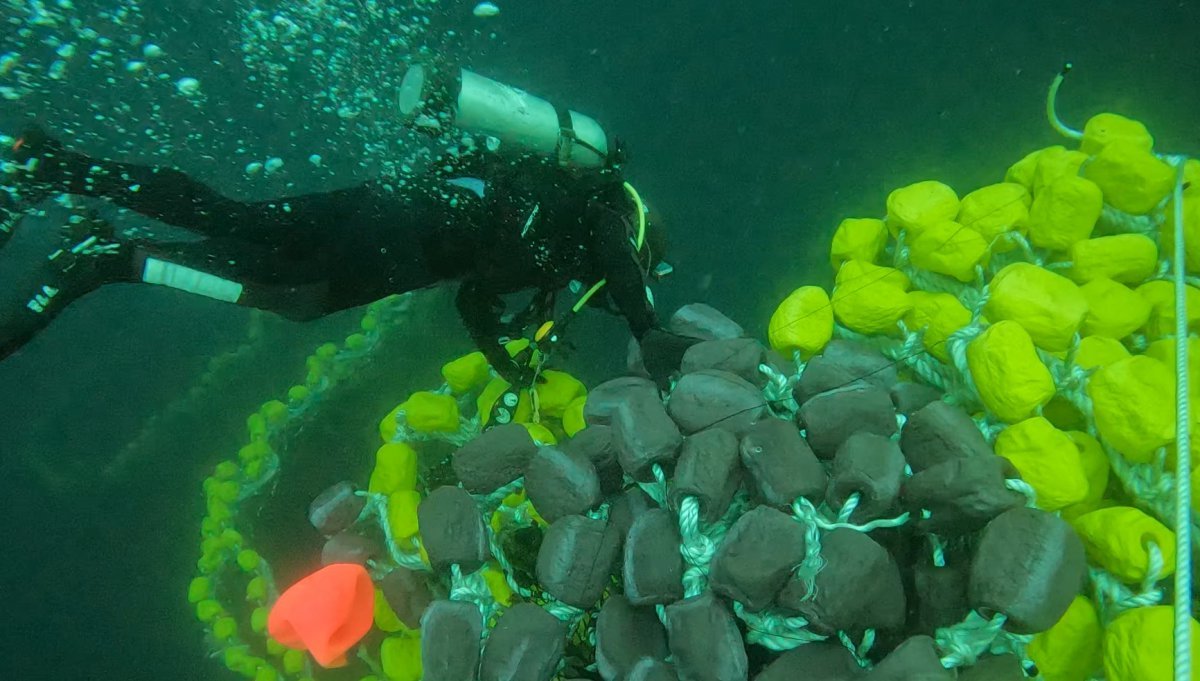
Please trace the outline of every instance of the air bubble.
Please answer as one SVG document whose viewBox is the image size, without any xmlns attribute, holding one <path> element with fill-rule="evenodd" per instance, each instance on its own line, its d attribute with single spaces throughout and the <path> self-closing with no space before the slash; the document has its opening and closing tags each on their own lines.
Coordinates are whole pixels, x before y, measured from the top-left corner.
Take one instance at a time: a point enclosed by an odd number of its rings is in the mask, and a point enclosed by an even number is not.
<svg viewBox="0 0 1200 681">
<path fill-rule="evenodd" d="M 474 16 L 482 18 L 485 18 L 497 16 L 500 12 L 500 7 L 491 2 L 481 2 L 474 7 L 473 12 Z"/>
<path fill-rule="evenodd" d="M 176 81 L 176 88 L 182 95 L 190 97 L 199 94 L 200 90 L 200 83 L 197 79 L 190 77 L 183 77 Z"/>
</svg>

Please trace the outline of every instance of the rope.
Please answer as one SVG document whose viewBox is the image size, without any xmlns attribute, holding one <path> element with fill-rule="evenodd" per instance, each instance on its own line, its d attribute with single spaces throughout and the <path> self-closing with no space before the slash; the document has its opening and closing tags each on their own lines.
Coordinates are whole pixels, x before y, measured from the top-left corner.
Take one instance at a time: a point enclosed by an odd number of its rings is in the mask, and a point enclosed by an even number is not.
<svg viewBox="0 0 1200 681">
<path fill-rule="evenodd" d="M 946 566 L 945 555 L 945 543 L 943 539 L 934 533 L 927 534 L 930 545 L 932 563 L 934 567 L 943 568 Z M 927 514 L 927 511 L 922 512 Z"/>
<path fill-rule="evenodd" d="M 1094 235 L 1099 236 L 1103 234 L 1123 234 L 1127 233 L 1140 234 L 1152 238 L 1156 238 L 1159 227 L 1154 217 L 1149 215 L 1135 216 L 1116 209 L 1105 203 L 1100 217 L 1097 221 Z"/>
<path fill-rule="evenodd" d="M 697 595 L 703 592 L 706 586 L 711 562 L 734 520 L 742 515 L 748 502 L 741 493 L 731 503 L 724 516 L 703 529 L 700 521 L 699 500 L 691 496 L 684 497 L 680 504 L 679 515 L 679 524 L 681 539 L 680 551 L 687 565 L 682 578 L 685 598 Z"/>
<path fill-rule="evenodd" d="M 850 653 L 860 668 L 867 669 L 871 668 L 871 664 L 867 656 L 874 643 L 876 636 L 875 630 L 871 628 L 866 628 L 863 634 L 863 639 L 861 643 L 856 645 L 846 631 L 839 631 L 837 635 L 842 644 Z"/>
<path fill-rule="evenodd" d="M 861 494 L 858 492 L 853 492 L 846 500 L 842 508 L 838 513 L 837 518 L 837 522 L 842 523 L 848 523 L 853 513 L 857 508 L 861 500 Z"/>
<path fill-rule="evenodd" d="M 532 598 L 532 592 L 518 583 L 514 576 L 515 572 L 502 547 L 496 534 L 491 527 L 491 522 L 486 522 L 485 528 L 493 558 L 500 567 L 506 583 L 514 593 L 528 600 Z M 532 520 L 520 526 L 526 527 L 532 524 Z M 520 522 L 510 517 L 509 522 Z"/>
<path fill-rule="evenodd" d="M 1164 594 L 1162 589 L 1156 587 L 1157 582 L 1161 579 L 1165 564 L 1161 550 L 1153 541 L 1147 545 L 1147 569 L 1139 590 L 1135 592 L 1114 576 L 1106 571 L 1098 568 L 1089 568 L 1088 574 L 1095 591 L 1095 600 L 1097 604 L 1101 621 L 1105 626 L 1123 612 L 1140 607 L 1154 606 L 1162 602 Z"/>
<path fill-rule="evenodd" d="M 846 522 L 841 520 L 833 521 L 826 520 L 812 503 L 804 497 L 799 497 L 792 505 L 793 514 L 801 521 L 811 523 L 821 529 L 828 530 L 843 528 L 851 529 L 861 532 L 869 532 L 883 527 L 892 528 L 904 525 L 909 520 L 909 513 L 905 512 L 894 518 L 884 519 L 876 519 L 864 524 L 857 524 Z M 851 513 L 859 502 L 852 498 L 847 500 L 847 506 L 853 502 L 854 506 L 850 507 Z"/>
<path fill-rule="evenodd" d="M 813 518 L 803 513 L 794 504 L 793 509 L 795 519 L 799 521 L 805 531 L 805 554 L 802 562 L 793 569 L 794 577 L 806 586 L 803 601 L 808 601 L 814 598 L 816 594 L 816 577 L 825 568 L 825 562 L 821 554 L 821 536 L 819 528 Z"/>
<path fill-rule="evenodd" d="M 1033 487 L 1023 480 L 1013 478 L 1005 480 L 1005 488 L 1019 493 L 1026 497 L 1026 506 L 1032 508 L 1037 508 L 1036 501 L 1036 492 Z"/>
<path fill-rule="evenodd" d="M 974 417 L 973 420 L 976 426 L 985 439 L 989 444 L 994 445 L 999 433 L 1005 429 L 1007 425 L 996 421 L 989 413 L 985 411 Z"/>
<path fill-rule="evenodd" d="M 1066 75 L 1072 69 L 1072 64 L 1068 62 L 1063 67 L 1059 74 L 1054 79 L 1048 93 L 1046 103 L 1046 113 L 1051 126 L 1058 132 L 1064 136 L 1074 140 L 1080 140 L 1083 136 L 1082 132 L 1069 127 L 1058 117 L 1056 109 L 1056 99 L 1058 91 Z"/>
<path fill-rule="evenodd" d="M 524 479 L 522 475 L 507 484 L 482 497 L 476 497 L 477 502 L 485 514 L 489 515 L 503 506 L 503 501 L 511 494 L 520 491 L 524 485 Z"/>
<path fill-rule="evenodd" d="M 1191 613 L 1192 590 L 1191 579 L 1191 492 L 1190 487 L 1189 378 L 1189 357 L 1186 300 L 1186 248 L 1182 192 L 1185 158 L 1176 159 L 1177 174 L 1173 198 L 1174 206 L 1174 257 L 1176 368 L 1177 375 L 1176 388 L 1177 416 L 1175 495 L 1176 558 L 1174 612 L 1174 677 L 1176 681 L 1188 681 L 1192 678 L 1191 641 L 1192 618 Z"/>
<path fill-rule="evenodd" d="M 776 415 L 791 420 L 800 409 L 793 395 L 793 389 L 799 378 L 800 371 L 791 376 L 784 374 L 768 364 L 764 363 L 759 365 L 758 370 L 767 380 L 763 390 L 763 395 L 769 406 Z"/>
<path fill-rule="evenodd" d="M 942 666 L 948 669 L 973 665 L 981 655 L 987 652 L 1000 634 L 1007 618 L 1004 614 L 998 613 L 988 620 L 972 609 L 963 622 L 935 631 L 935 640 L 939 648 L 947 652 L 941 659 Z"/>
<path fill-rule="evenodd" d="M 746 642 L 752 645 L 757 644 L 775 651 L 784 651 L 794 649 L 804 644 L 819 641 L 826 640 L 826 636 L 817 634 L 807 629 L 808 621 L 803 617 L 786 617 L 766 612 L 758 613 L 747 611 L 741 602 L 734 601 L 733 606 L 735 614 L 747 624 Z"/>
<path fill-rule="evenodd" d="M 430 567 L 424 564 L 417 549 L 407 550 L 398 543 L 393 535 L 388 518 L 388 497 L 382 494 L 360 491 L 355 494 L 366 499 L 366 504 L 362 513 L 360 519 L 371 515 L 375 516 L 380 527 L 384 534 L 385 544 L 389 556 L 397 565 L 413 571 L 422 572 L 430 572 Z"/>
<path fill-rule="evenodd" d="M 973 318 L 972 322 L 949 335 L 946 341 L 946 348 L 957 371 L 950 374 L 954 377 L 953 383 L 947 383 L 947 391 L 954 402 L 972 411 L 971 407 L 982 403 L 970 369 L 967 357 L 967 347 L 985 330 L 980 318 L 982 309 L 986 303 L 988 291 L 985 287 L 982 299 L 976 306 L 980 309 L 972 310 Z"/>
<path fill-rule="evenodd" d="M 1131 496 L 1134 503 L 1176 530 L 1173 502 L 1175 490 L 1173 476 L 1165 471 L 1166 449 L 1162 448 L 1156 453 L 1152 462 L 1147 464 L 1135 464 L 1128 461 L 1105 440 L 1100 438 L 1096 427 L 1092 401 L 1082 386 L 1061 388 L 1060 393 L 1083 414 L 1088 425 L 1087 432 L 1100 441 L 1112 471 L 1120 481 L 1122 486 Z M 1189 524 L 1188 536 L 1195 541 Z"/>
<path fill-rule="evenodd" d="M 654 482 L 638 482 L 639 487 L 661 508 L 666 508 L 668 505 L 669 494 L 668 493 L 668 484 L 665 473 L 661 465 L 656 463 L 652 465 L 651 471 L 654 478 Z"/>
<path fill-rule="evenodd" d="M 716 551 L 717 544 L 701 531 L 699 520 L 699 502 L 694 496 L 686 496 L 681 503 L 679 513 L 679 522 L 681 538 L 680 552 L 688 566 L 682 577 L 685 598 L 701 594 L 707 583 L 708 567 Z"/>
<path fill-rule="evenodd" d="M 1019 251 L 1027 261 L 1039 267 L 1045 267 L 1045 258 L 1037 252 L 1033 246 L 1024 235 L 1017 231 L 1007 232 L 1010 242 L 1017 246 Z"/>
</svg>

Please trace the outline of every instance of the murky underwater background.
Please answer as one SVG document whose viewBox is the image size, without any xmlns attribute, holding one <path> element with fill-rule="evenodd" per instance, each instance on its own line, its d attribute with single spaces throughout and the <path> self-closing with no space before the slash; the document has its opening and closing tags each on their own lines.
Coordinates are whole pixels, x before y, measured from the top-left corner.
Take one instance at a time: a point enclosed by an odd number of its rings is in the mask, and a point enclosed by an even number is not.
<svg viewBox="0 0 1200 681">
<path fill-rule="evenodd" d="M 0 56 L 21 55 L 0 73 L 0 132 L 11 134 L 30 116 L 77 148 L 112 158 L 175 165 L 237 197 L 260 198 L 342 186 L 396 170 L 412 147 L 386 104 L 407 60 L 422 45 L 455 55 L 480 72 L 593 116 L 630 146 L 629 177 L 671 225 L 676 275 L 656 293 L 664 311 L 697 299 L 721 308 L 760 336 L 777 301 L 802 283 L 826 283 L 828 238 L 842 216 L 879 216 L 890 188 L 936 177 L 962 193 L 1002 177 L 1005 168 L 1029 150 L 1058 141 L 1043 119 L 1044 89 L 1066 59 L 1077 66 L 1060 97 L 1062 116 L 1075 125 L 1105 109 L 1145 121 L 1163 150 L 1200 153 L 1196 124 L 1200 103 L 1200 4 L 1193 2 L 766 2 L 501 1 L 498 17 L 476 18 L 471 3 L 346 0 L 77 0 L 0 0 Z M 245 415 L 296 381 L 314 345 L 349 333 L 360 316 L 352 312 L 303 325 L 159 288 L 115 285 L 78 303 L 19 354 L 0 364 L 0 510 L 5 528 L 0 583 L 0 677 L 15 679 L 233 679 L 206 652 L 184 592 L 194 570 L 203 476 L 241 443 Z M 378 418 L 410 391 L 435 385 L 439 363 L 471 348 L 444 290 L 418 295 L 411 322 L 297 442 L 274 496 L 262 507 L 256 542 L 282 575 L 320 545 L 302 510 L 315 493 L 338 478 L 366 479 Z M 573 328 L 580 346 L 566 366 L 587 383 L 610 376 L 622 366 L 625 328 L 618 320 L 593 315 Z M 279 170 L 247 175 L 246 164 L 281 159 Z M 180 78 L 196 78 L 200 92 L 189 97 L 179 91 Z"/>
</svg>

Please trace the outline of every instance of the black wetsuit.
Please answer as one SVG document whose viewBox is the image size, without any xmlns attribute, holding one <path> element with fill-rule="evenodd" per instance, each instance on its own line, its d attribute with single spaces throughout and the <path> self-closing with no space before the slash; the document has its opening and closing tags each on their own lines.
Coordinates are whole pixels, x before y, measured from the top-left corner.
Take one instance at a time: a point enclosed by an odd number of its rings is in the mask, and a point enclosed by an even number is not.
<svg viewBox="0 0 1200 681">
<path fill-rule="evenodd" d="M 511 161 L 480 157 L 387 187 L 378 181 L 342 190 L 249 203 L 232 200 L 178 171 L 104 161 L 65 150 L 51 139 L 39 141 L 40 165 L 29 180 L 38 193 L 57 192 L 104 197 L 123 207 L 204 236 L 201 241 L 179 242 L 140 239 L 122 246 L 121 253 L 98 256 L 109 263 L 56 299 L 0 310 L 0 359 L 16 350 L 70 301 L 107 282 L 141 281 L 147 257 L 216 275 L 243 284 L 237 303 L 277 312 L 291 319 L 305 320 L 450 280 L 462 281 L 456 303 L 470 334 L 496 369 L 510 376 L 520 375 L 498 341 L 513 329 L 504 323 L 501 295 L 527 289 L 537 289 L 544 300 L 576 279 L 588 286 L 605 278 L 607 302 L 626 318 L 635 337 L 640 339 L 657 324 L 646 290 L 646 265 L 630 241 L 630 227 L 637 211 L 617 171 L 570 171 L 533 156 Z"/>
</svg>

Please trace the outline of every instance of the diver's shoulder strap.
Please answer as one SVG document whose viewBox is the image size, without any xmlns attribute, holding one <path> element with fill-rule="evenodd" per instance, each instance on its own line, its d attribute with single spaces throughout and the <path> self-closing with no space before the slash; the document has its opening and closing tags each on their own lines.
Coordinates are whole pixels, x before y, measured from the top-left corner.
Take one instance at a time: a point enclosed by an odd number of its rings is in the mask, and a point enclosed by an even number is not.
<svg viewBox="0 0 1200 681">
<path fill-rule="evenodd" d="M 555 155 L 560 165 L 565 166 L 570 165 L 574 146 L 580 146 L 586 148 L 600 158 L 606 159 L 608 167 L 614 167 L 614 158 L 604 152 L 588 142 L 577 134 L 571 112 L 566 108 L 560 105 L 555 105 L 555 112 L 558 120 L 559 134 L 555 150 Z"/>
</svg>

